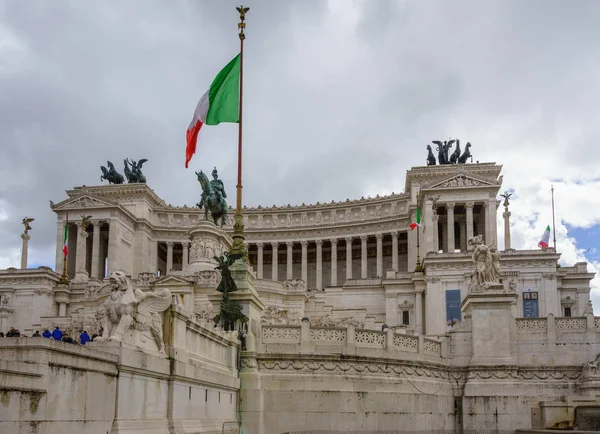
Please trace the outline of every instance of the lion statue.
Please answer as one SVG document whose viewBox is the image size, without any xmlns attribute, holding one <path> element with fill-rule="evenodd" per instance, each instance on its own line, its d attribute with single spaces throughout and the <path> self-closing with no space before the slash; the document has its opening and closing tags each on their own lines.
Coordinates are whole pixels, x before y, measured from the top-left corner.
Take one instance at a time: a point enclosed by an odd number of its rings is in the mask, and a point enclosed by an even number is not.
<svg viewBox="0 0 600 434">
<path fill-rule="evenodd" d="M 160 352 L 165 352 L 165 346 L 163 341 L 161 312 L 165 311 L 171 304 L 171 292 L 167 289 L 163 289 L 153 292 L 144 292 L 138 289 L 133 289 L 130 279 L 122 271 L 114 271 L 109 277 L 111 293 L 104 303 L 103 307 L 104 311 L 103 336 L 95 340 L 100 341 L 104 340 L 121 342 L 126 331 L 131 328 L 141 331 L 150 331 L 155 340 Z"/>
</svg>

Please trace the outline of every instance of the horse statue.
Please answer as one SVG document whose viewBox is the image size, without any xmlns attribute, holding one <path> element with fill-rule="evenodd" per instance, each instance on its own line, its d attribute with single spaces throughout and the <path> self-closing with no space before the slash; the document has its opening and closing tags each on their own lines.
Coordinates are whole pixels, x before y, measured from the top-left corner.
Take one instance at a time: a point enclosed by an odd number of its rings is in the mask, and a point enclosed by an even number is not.
<svg viewBox="0 0 600 434">
<path fill-rule="evenodd" d="M 200 202 L 196 206 L 201 209 L 204 207 L 205 211 L 205 219 L 208 219 L 208 211 L 210 210 L 215 225 L 218 225 L 218 220 L 221 219 L 221 228 L 227 223 L 227 205 L 223 197 L 219 193 L 212 182 L 209 181 L 206 175 L 203 171 L 195 172 L 198 180 L 203 190 Z"/>
<path fill-rule="evenodd" d="M 470 152 L 470 147 L 472 146 L 469 141 L 466 145 L 464 153 L 459 157 L 458 162 L 460 164 L 465 164 L 470 157 L 472 164 L 473 158 Z"/>
<path fill-rule="evenodd" d="M 147 159 L 140 159 L 137 163 L 132 158 L 130 162 L 127 158 L 125 162 L 126 167 L 128 162 L 131 166 L 131 171 L 134 180 L 129 182 L 146 183 L 146 178 L 141 171 L 143 163 L 147 162 Z"/>
<path fill-rule="evenodd" d="M 449 162 L 451 163 L 449 164 L 457 164 L 461 154 L 460 144 L 460 140 L 456 140 L 456 147 L 455 151 L 451 154 Z"/>
<path fill-rule="evenodd" d="M 427 159 L 427 166 L 437 165 L 436 164 L 436 160 L 434 154 L 433 155 L 432 149 L 430 145 L 427 145 L 428 154 Z"/>
<path fill-rule="evenodd" d="M 101 181 L 108 180 L 110 184 L 124 184 L 124 179 L 123 175 L 119 174 L 116 170 L 112 162 L 108 161 L 107 160 L 108 170 L 104 166 L 100 166 L 103 173 L 100 178 Z"/>
</svg>

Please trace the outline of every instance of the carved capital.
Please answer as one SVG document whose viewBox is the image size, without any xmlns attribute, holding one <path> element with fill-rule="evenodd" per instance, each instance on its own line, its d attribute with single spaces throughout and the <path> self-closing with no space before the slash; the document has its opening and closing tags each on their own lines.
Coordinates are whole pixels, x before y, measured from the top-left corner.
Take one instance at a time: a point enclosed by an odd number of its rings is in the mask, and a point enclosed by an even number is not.
<svg viewBox="0 0 600 434">
<path fill-rule="evenodd" d="M 273 250 L 277 250 L 278 248 L 279 243 L 278 242 L 275 242 L 271 243 L 271 245 Z"/>
<path fill-rule="evenodd" d="M 507 211 L 503 213 L 503 215 L 504 219 L 508 219 L 511 215 L 511 213 Z"/>
<path fill-rule="evenodd" d="M 374 236 L 376 236 L 377 241 L 381 241 L 383 239 L 383 235 L 382 233 L 378 233 Z"/>
<path fill-rule="evenodd" d="M 364 244 L 365 244 L 368 238 L 369 237 L 365 235 L 361 235 L 360 238 L 361 242 Z"/>
<path fill-rule="evenodd" d="M 168 248 L 173 248 L 174 242 L 172 241 L 167 241 L 166 244 Z"/>
<path fill-rule="evenodd" d="M 439 216 L 440 215 L 436 214 L 432 216 L 432 220 L 433 222 L 437 222 L 439 220 Z"/>
<path fill-rule="evenodd" d="M 345 241 L 347 244 L 351 244 L 353 240 L 353 238 L 351 237 L 347 237 L 346 236 Z"/>
<path fill-rule="evenodd" d="M 308 244 L 308 241 L 304 240 L 303 239 L 300 243 L 303 249 L 306 249 Z"/>
<path fill-rule="evenodd" d="M 315 240 L 316 245 L 317 247 L 321 247 L 323 242 L 323 240 Z"/>
<path fill-rule="evenodd" d="M 258 242 L 256 243 L 255 243 L 258 249 L 261 250 L 262 250 L 264 246 L 263 242 Z"/>
<path fill-rule="evenodd" d="M 31 236 L 25 233 L 24 233 L 22 234 L 21 235 L 21 239 L 23 239 L 25 241 L 29 241 L 31 238 Z"/>
<path fill-rule="evenodd" d="M 286 246 L 289 248 L 293 248 L 294 242 L 292 241 L 286 241 Z"/>
<path fill-rule="evenodd" d="M 185 250 L 189 249 L 190 243 L 191 242 L 185 241 L 183 243 L 182 241 L 182 246 L 184 250 Z"/>
<path fill-rule="evenodd" d="M 474 206 L 474 202 L 466 202 L 465 205 L 467 209 L 471 209 L 472 210 Z"/>
<path fill-rule="evenodd" d="M 548 280 L 554 280 L 555 276 L 555 274 L 551 273 L 543 273 L 542 277 Z"/>
<path fill-rule="evenodd" d="M 337 246 L 338 240 L 336 239 L 331 239 L 330 242 L 332 247 Z"/>
<path fill-rule="evenodd" d="M 397 240 L 399 233 L 396 231 L 392 232 L 391 233 L 392 238 Z"/>
<path fill-rule="evenodd" d="M 454 202 L 450 202 L 445 204 L 446 206 L 447 211 L 454 211 L 455 207 L 456 204 Z"/>
</svg>

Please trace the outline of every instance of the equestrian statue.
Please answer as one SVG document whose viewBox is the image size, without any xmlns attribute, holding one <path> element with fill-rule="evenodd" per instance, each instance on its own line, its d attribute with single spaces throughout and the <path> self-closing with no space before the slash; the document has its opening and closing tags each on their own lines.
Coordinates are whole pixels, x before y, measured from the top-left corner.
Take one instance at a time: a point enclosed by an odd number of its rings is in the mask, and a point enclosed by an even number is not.
<svg viewBox="0 0 600 434">
<path fill-rule="evenodd" d="M 117 172 L 112 162 L 107 161 L 108 169 L 104 166 L 100 166 L 102 171 L 101 178 L 100 176 L 101 181 L 108 180 L 110 184 L 124 184 L 124 176 Z"/>
<path fill-rule="evenodd" d="M 437 146 L 438 156 L 437 164 L 443 165 L 446 164 L 465 164 L 469 158 L 473 163 L 473 159 L 470 150 L 471 144 L 467 143 L 464 151 L 461 155 L 460 140 L 449 140 L 447 141 L 433 141 L 431 142 Z M 428 154 L 427 159 L 427 166 L 436 165 L 436 159 L 433 153 L 431 146 L 427 145 Z M 456 148 L 450 156 L 448 154 L 449 150 L 453 145 L 456 142 Z"/>
<path fill-rule="evenodd" d="M 213 180 L 209 181 L 206 175 L 203 171 L 195 172 L 203 191 L 200 202 L 196 206 L 201 209 L 204 207 L 205 211 L 205 219 L 208 219 L 208 211 L 210 211 L 215 225 L 218 225 L 218 220 L 221 219 L 221 228 L 227 223 L 227 214 L 228 206 L 225 200 L 227 196 L 224 189 L 224 184 L 218 177 L 218 172 L 216 168 L 212 172 Z"/>
</svg>

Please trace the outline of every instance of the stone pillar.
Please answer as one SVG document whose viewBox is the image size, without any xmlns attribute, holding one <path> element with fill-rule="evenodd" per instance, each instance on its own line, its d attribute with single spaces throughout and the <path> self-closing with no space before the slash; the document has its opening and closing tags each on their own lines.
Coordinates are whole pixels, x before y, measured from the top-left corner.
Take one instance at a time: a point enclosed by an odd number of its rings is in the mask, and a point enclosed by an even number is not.
<svg viewBox="0 0 600 434">
<path fill-rule="evenodd" d="M 62 249 L 63 249 L 64 233 L 64 227 L 65 223 L 60 220 L 57 224 L 57 234 L 56 249 L 56 253 L 55 272 L 61 275 L 63 274 L 64 257 Z"/>
<path fill-rule="evenodd" d="M 183 250 L 182 255 L 182 270 L 186 269 L 189 262 L 189 242 L 186 241 L 182 243 Z"/>
<path fill-rule="evenodd" d="M 508 210 L 508 208 L 506 208 L 504 214 L 503 212 L 504 224 L 504 238 L 505 250 L 511 249 L 510 225 L 510 218 L 511 214 Z"/>
<path fill-rule="evenodd" d="M 446 203 L 447 213 L 447 252 L 452 254 L 455 250 L 455 246 L 454 225 L 454 213 L 455 203 Z"/>
<path fill-rule="evenodd" d="M 377 235 L 376 233 L 377 247 L 377 276 L 380 278 L 384 277 L 383 276 L 383 250 L 382 246 L 383 234 L 379 233 Z"/>
<path fill-rule="evenodd" d="M 435 253 L 439 252 L 439 234 L 438 230 L 439 216 L 438 214 L 434 214 L 432 217 L 432 232 L 433 236 L 432 245 L 432 249 Z"/>
<path fill-rule="evenodd" d="M 466 205 L 466 226 L 467 246 L 467 250 L 471 250 L 471 248 L 468 244 L 468 240 L 474 236 L 473 229 L 473 212 L 474 202 L 466 202 L 465 207 Z"/>
<path fill-rule="evenodd" d="M 173 247 L 174 243 L 171 241 L 169 241 L 165 244 L 167 244 L 167 256 L 166 273 L 167 275 L 171 273 L 171 269 L 173 268 Z"/>
<path fill-rule="evenodd" d="M 60 317 L 64 317 L 66 316 L 66 312 L 67 304 L 64 302 L 60 302 L 59 305 L 59 311 L 58 316 Z"/>
<path fill-rule="evenodd" d="M 308 241 L 304 240 L 302 241 L 301 242 L 301 273 L 302 279 L 305 283 L 305 284 L 308 289 L 308 276 L 307 255 L 307 251 Z"/>
<path fill-rule="evenodd" d="M 516 302 L 518 296 L 516 292 L 505 292 L 502 284 L 498 284 L 493 287 L 482 292 L 470 292 L 461 304 L 461 309 L 466 317 L 470 316 L 472 324 L 472 352 L 471 365 L 516 365 L 516 342 L 517 336 L 515 319 L 512 314 L 512 307 Z"/>
<path fill-rule="evenodd" d="M 22 246 L 21 265 L 21 269 L 27 269 L 28 255 L 28 242 L 31 238 L 29 234 L 23 233 L 22 235 L 21 233 L 22 242 Z"/>
<path fill-rule="evenodd" d="M 415 291 L 415 334 L 419 334 L 423 333 L 423 317 L 422 319 L 423 310 L 422 306 L 423 300 L 423 289 L 419 289 Z"/>
<path fill-rule="evenodd" d="M 368 237 L 364 235 L 360 237 L 361 241 L 361 278 L 366 280 L 367 276 L 367 243 Z"/>
<path fill-rule="evenodd" d="M 331 244 L 331 266 L 330 270 L 331 278 L 331 286 L 337 286 L 337 239 L 332 239 L 330 240 Z"/>
<path fill-rule="evenodd" d="M 287 250 L 287 275 L 286 277 L 288 280 L 293 279 L 293 247 L 294 243 L 292 241 L 288 241 L 286 242 Z"/>
<path fill-rule="evenodd" d="M 149 272 L 154 273 L 158 276 L 158 241 L 152 239 L 151 244 L 151 251 L 150 268 Z"/>
<path fill-rule="evenodd" d="M 399 272 L 398 263 L 398 232 L 393 232 L 391 233 L 392 239 L 392 267 L 395 272 Z"/>
<path fill-rule="evenodd" d="M 274 281 L 278 281 L 278 243 L 271 243 L 272 247 L 272 280 Z"/>
<path fill-rule="evenodd" d="M 346 247 L 346 279 L 352 279 L 352 239 L 351 237 L 347 237 L 346 239 L 345 237 Z"/>
<path fill-rule="evenodd" d="M 82 225 L 77 225 L 77 244 L 75 262 L 75 281 L 81 282 L 82 281 L 87 281 L 88 277 L 89 277 L 86 268 L 87 248 L 86 250 L 87 244 L 86 240 L 89 234 L 87 233 L 86 228 L 81 226 Z"/>
<path fill-rule="evenodd" d="M 462 253 L 467 251 L 466 245 L 467 247 L 466 228 L 466 220 L 461 218 L 459 223 L 460 225 L 460 245 L 459 247 Z"/>
<path fill-rule="evenodd" d="M 259 279 L 263 279 L 263 244 L 264 243 L 261 242 L 257 243 L 257 276 Z"/>
<path fill-rule="evenodd" d="M 107 278 L 114 271 L 119 270 L 118 251 L 119 241 L 118 239 L 119 235 L 118 230 L 118 222 L 111 219 L 109 223 L 108 249 L 107 256 Z"/>
<path fill-rule="evenodd" d="M 101 224 L 99 221 L 95 221 L 92 223 L 93 227 L 92 252 L 91 277 L 97 279 L 99 278 L 100 274 L 100 240 Z"/>
<path fill-rule="evenodd" d="M 316 286 L 317 290 L 323 290 L 322 275 L 322 246 L 323 240 L 316 240 Z"/>
</svg>

